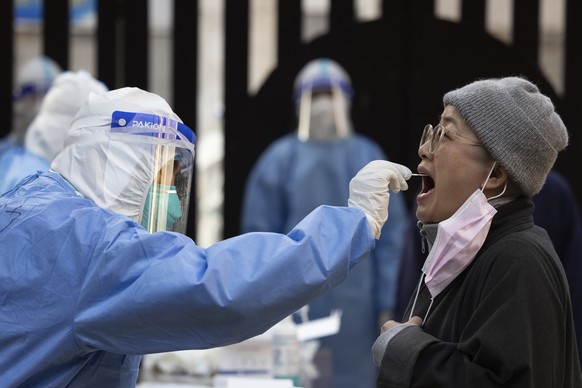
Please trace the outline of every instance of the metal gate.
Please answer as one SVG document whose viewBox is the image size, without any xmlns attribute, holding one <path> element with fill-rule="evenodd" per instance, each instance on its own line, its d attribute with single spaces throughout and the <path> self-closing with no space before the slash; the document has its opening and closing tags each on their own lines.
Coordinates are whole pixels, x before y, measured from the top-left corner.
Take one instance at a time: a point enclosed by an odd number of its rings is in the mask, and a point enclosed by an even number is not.
<svg viewBox="0 0 582 388">
<path fill-rule="evenodd" d="M 441 96 L 444 92 L 479 78 L 521 74 L 535 81 L 544 92 L 552 97 L 570 132 L 572 144 L 561 155 L 556 166 L 572 183 L 578 198 L 582 202 L 582 182 L 575 178 L 582 156 L 576 109 L 582 107 L 582 88 L 581 59 L 575 54 L 582 46 L 582 2 L 573 0 L 565 0 L 563 80 L 564 90 L 559 96 L 540 70 L 540 0 L 513 0 L 512 45 L 505 44 L 486 32 L 486 0 L 460 0 L 460 20 L 456 22 L 441 20 L 435 16 L 435 0 L 381 0 L 381 18 L 359 23 L 354 16 L 354 0 L 330 0 L 329 33 L 307 43 L 301 41 L 302 0 L 278 0 L 277 66 L 256 94 L 249 94 L 249 0 L 225 0 L 225 107 L 224 126 L 225 138 L 224 237 L 237 235 L 243 189 L 248 173 L 259 155 L 272 141 L 292 129 L 294 117 L 290 98 L 293 79 L 303 64 L 315 57 L 326 56 L 338 60 L 352 76 L 356 92 L 354 103 L 354 122 L 359 131 L 377 140 L 393 160 L 413 166 L 419 162 L 416 153 L 419 132 L 425 123 L 434 121 L 442 108 Z M 148 89 L 148 52 L 147 2 L 135 0 L 97 0 L 97 77 L 112 88 L 128 85 Z M 197 123 L 198 14 L 199 0 L 174 0 L 171 70 L 171 88 L 174 111 L 187 123 Z M 7 134 L 11 126 L 10 111 L 14 64 L 13 14 L 16 1 L 0 1 L 0 105 L 5 119 L 0 136 Z M 69 0 L 45 1 L 43 51 L 66 69 L 69 64 Z M 195 237 L 195 206 L 190 206 L 188 234 Z"/>
</svg>

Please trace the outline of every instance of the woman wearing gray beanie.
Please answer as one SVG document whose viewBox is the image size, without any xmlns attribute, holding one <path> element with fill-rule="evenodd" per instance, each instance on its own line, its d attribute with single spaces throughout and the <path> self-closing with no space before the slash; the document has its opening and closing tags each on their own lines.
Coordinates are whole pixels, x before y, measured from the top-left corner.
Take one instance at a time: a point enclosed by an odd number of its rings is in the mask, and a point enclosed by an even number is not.
<svg viewBox="0 0 582 388">
<path fill-rule="evenodd" d="M 426 125 L 417 151 L 421 159 L 418 170 L 423 176 L 422 190 L 417 198 L 417 216 L 424 246 L 429 249 L 418 283 L 404 316 L 405 323 L 387 321 L 373 348 L 374 361 L 380 367 L 376 387 L 582 387 L 582 382 L 568 284 L 559 259 L 545 230 L 534 225 L 532 196 L 539 192 L 560 151 L 568 145 L 568 133 L 551 100 L 529 81 L 518 76 L 499 79 L 480 80 L 445 94 L 443 111 L 437 126 Z"/>
</svg>

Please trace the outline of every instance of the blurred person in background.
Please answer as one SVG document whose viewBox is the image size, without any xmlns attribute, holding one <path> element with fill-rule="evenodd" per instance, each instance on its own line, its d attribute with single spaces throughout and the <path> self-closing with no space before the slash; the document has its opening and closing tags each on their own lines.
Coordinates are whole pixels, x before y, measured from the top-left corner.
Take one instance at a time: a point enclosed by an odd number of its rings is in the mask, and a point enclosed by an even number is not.
<svg viewBox="0 0 582 388">
<path fill-rule="evenodd" d="M 353 175 L 371 160 L 387 158 L 381 147 L 372 140 L 355 132 L 350 116 L 353 87 L 347 72 L 335 61 L 324 57 L 307 63 L 295 78 L 294 97 L 298 119 L 298 130 L 277 140 L 266 149 L 253 168 L 247 182 L 243 202 L 241 226 L 243 232 L 260 231 L 286 233 L 300 220 L 321 204 L 343 205 L 348 199 L 348 183 Z M 406 222 L 406 200 L 400 195 L 392 195 L 389 208 L 390 222 L 385 225 L 368 261 L 350 273 L 349 277 L 341 286 L 311 302 L 309 306 L 309 319 L 325 318 L 334 310 L 342 310 L 340 330 L 338 334 L 322 338 L 319 358 L 331 355 L 332 388 L 373 387 L 377 370 L 369 361 L 370 348 L 379 333 L 379 324 L 392 316 L 395 300 L 396 286 Z"/>
<path fill-rule="evenodd" d="M 38 113 L 29 126 L 26 132 L 23 146 L 15 146 L 8 149 L 0 156 L 0 195 L 13 187 L 23 178 L 38 171 L 47 171 L 50 167 L 50 163 L 63 148 L 65 136 L 69 129 L 72 121 L 82 104 L 91 92 L 102 94 L 107 91 L 107 87 L 99 81 L 94 79 L 88 72 L 81 70 L 77 72 L 66 71 L 57 75 L 51 87 L 42 102 Z"/>
<path fill-rule="evenodd" d="M 286 234 L 251 233 L 224 240 L 203 249 L 185 235 L 196 141 L 193 131 L 184 124 L 161 96 L 128 86 L 102 94 L 91 93 L 75 117 L 66 136 L 64 148 L 53 161 L 49 171 L 28 176 L 0 198 L 0 299 L 2 303 L 0 326 L 0 387 L 135 387 L 143 354 L 226 346 L 261 334 L 285 317 L 345 280 L 351 269 L 365 264 L 387 218 L 390 193 L 406 189 L 410 169 L 384 160 L 375 160 L 358 171 L 349 183 L 349 200 L 341 206 L 319 206 Z"/>
<path fill-rule="evenodd" d="M 13 124 L 10 133 L 0 140 L 0 156 L 7 149 L 14 146 L 23 146 L 25 134 L 28 127 L 38 112 L 43 99 L 50 88 L 56 76 L 62 72 L 62 70 L 57 63 L 50 58 L 45 56 L 41 56 L 32 59 L 24 63 L 17 71 L 15 86 L 13 93 Z"/>
<path fill-rule="evenodd" d="M 580 281 L 582 277 L 582 218 L 578 202 L 575 197 L 572 187 L 565 177 L 558 172 L 553 170 L 549 174 L 540 192 L 532 198 L 534 203 L 534 222 L 546 230 L 561 261 L 568 279 L 575 325 L 579 357 L 582 361 L 582 285 Z"/>
</svg>

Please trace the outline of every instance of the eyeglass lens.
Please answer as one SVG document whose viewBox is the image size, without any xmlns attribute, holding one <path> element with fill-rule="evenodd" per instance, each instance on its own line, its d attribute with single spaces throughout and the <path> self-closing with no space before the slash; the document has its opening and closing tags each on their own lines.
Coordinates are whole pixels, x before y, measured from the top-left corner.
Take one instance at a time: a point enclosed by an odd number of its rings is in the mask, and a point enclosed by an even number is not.
<svg viewBox="0 0 582 388">
<path fill-rule="evenodd" d="M 429 151 L 432 155 L 436 151 L 441 141 L 444 134 L 443 126 L 438 125 L 435 129 L 430 123 L 424 127 L 419 147 L 429 142 Z"/>
</svg>

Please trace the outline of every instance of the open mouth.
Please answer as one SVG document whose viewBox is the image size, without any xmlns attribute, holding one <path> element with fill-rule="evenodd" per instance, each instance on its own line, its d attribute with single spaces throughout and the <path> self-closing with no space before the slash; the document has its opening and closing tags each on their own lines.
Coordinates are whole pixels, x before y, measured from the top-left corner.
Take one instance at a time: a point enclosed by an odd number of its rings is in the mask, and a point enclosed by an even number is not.
<svg viewBox="0 0 582 388">
<path fill-rule="evenodd" d="M 425 194 L 431 191 L 435 186 L 434 180 L 430 176 L 426 175 L 422 177 L 422 185 L 421 194 Z"/>
</svg>

